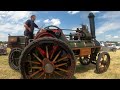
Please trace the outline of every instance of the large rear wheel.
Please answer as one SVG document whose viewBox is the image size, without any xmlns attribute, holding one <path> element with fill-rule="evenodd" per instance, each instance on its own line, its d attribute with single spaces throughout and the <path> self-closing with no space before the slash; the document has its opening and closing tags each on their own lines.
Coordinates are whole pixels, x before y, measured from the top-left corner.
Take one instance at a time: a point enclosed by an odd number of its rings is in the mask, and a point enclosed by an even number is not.
<svg viewBox="0 0 120 90">
<path fill-rule="evenodd" d="M 19 65 L 20 63 L 20 68 L 23 79 L 71 79 L 73 77 L 75 69 L 76 64 L 73 52 L 72 51 L 67 44 L 62 41 L 55 38 L 49 38 L 45 37 L 36 40 L 32 42 L 26 47 L 21 55 Z"/>
</svg>

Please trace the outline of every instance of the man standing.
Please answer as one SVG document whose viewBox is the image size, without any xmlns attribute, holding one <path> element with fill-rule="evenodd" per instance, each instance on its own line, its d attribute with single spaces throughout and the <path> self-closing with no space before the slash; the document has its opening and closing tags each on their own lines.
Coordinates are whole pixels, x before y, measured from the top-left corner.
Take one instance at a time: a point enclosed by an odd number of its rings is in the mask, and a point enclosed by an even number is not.
<svg viewBox="0 0 120 90">
<path fill-rule="evenodd" d="M 25 29 L 24 34 L 26 36 L 27 40 L 27 44 L 28 44 L 28 40 L 31 39 L 35 38 L 34 37 L 33 32 L 34 32 L 34 28 L 38 28 L 39 30 L 39 27 L 33 22 L 36 20 L 36 16 L 34 15 L 32 15 L 30 20 L 27 20 L 24 25 Z"/>
</svg>

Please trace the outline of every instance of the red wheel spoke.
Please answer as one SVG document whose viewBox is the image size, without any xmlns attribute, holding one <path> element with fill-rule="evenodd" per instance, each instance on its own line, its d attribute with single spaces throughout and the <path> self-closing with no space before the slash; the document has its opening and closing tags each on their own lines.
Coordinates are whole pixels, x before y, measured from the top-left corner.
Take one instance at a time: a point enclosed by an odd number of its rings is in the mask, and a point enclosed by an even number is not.
<svg viewBox="0 0 120 90">
<path fill-rule="evenodd" d="M 60 68 L 55 68 L 64 72 L 69 72 L 67 70 Z"/>
<path fill-rule="evenodd" d="M 31 78 L 40 72 L 42 70 L 39 70 L 30 75 L 30 79 Z"/>
<path fill-rule="evenodd" d="M 33 61 L 26 61 L 33 64 L 41 64 L 41 63 Z"/>
<path fill-rule="evenodd" d="M 63 77 L 64 76 L 56 71 L 53 72 L 58 75 Z"/>
<path fill-rule="evenodd" d="M 49 59 L 48 47 L 46 45 L 46 57 Z"/>
<path fill-rule="evenodd" d="M 68 63 L 61 63 L 63 64 L 55 65 L 56 68 L 67 64 Z"/>
<path fill-rule="evenodd" d="M 58 57 L 60 55 L 61 51 L 59 51 L 59 52 L 55 57 L 53 60 L 54 63 L 55 61 Z"/>
<path fill-rule="evenodd" d="M 38 69 L 42 70 L 42 67 L 31 67 L 31 69 Z"/>
<path fill-rule="evenodd" d="M 33 54 L 36 58 L 36 59 L 42 63 L 43 64 L 42 60 L 37 56 L 33 53 Z"/>
<path fill-rule="evenodd" d="M 66 55 L 56 61 L 57 62 L 59 62 L 63 60 L 68 58 L 68 55 Z"/>
<path fill-rule="evenodd" d="M 53 46 L 53 49 L 52 49 L 50 58 L 51 60 L 54 54 L 58 48 L 58 46 Z"/>
<path fill-rule="evenodd" d="M 42 72 L 38 78 L 39 78 L 44 75 L 44 72 Z"/>
<path fill-rule="evenodd" d="M 46 52 L 42 49 L 38 47 L 37 48 L 37 49 L 42 56 L 44 57 L 46 54 Z"/>
</svg>

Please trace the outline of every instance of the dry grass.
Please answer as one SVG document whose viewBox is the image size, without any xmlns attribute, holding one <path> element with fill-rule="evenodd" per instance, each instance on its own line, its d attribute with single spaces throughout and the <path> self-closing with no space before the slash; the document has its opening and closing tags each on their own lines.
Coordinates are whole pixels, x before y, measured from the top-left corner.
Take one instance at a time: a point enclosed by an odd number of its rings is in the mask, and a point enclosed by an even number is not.
<svg viewBox="0 0 120 90">
<path fill-rule="evenodd" d="M 8 55 L 1 55 L 0 58 L 0 79 L 19 79 L 20 78 L 20 74 L 17 72 L 13 70 L 9 67 L 8 60 Z M 10 49 L 8 49 L 8 54 L 10 51 Z"/>
<path fill-rule="evenodd" d="M 108 71 L 102 74 L 97 74 L 94 72 L 96 67 L 94 67 L 96 66 L 92 64 L 85 66 L 81 65 L 78 61 L 77 63 L 76 70 L 74 77 L 74 79 L 120 79 L 120 50 L 116 51 L 118 52 L 109 52 L 109 53 L 111 57 L 111 63 L 109 68 Z M 2 55 L 4 56 L 0 56 L 0 79 L 19 79 L 21 75 L 20 74 L 20 73 L 13 70 L 9 67 L 8 60 L 8 56 L 6 55 Z M 8 49 L 8 54 L 10 50 L 11 49 Z"/>
</svg>

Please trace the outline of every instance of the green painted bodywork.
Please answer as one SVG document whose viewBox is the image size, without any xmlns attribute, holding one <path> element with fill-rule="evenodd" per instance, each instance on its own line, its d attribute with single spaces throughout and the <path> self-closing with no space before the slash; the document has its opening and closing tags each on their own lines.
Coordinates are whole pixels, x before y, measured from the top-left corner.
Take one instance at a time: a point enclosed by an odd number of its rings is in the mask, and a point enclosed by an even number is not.
<svg viewBox="0 0 120 90">
<path fill-rule="evenodd" d="M 86 36 L 82 39 L 84 40 L 67 40 L 64 34 L 62 32 L 62 34 L 58 39 L 62 40 L 63 41 L 69 45 L 71 49 L 72 48 L 79 48 L 92 47 L 90 48 L 94 47 L 93 48 L 96 46 L 100 46 L 99 42 L 96 40 L 92 40 L 91 37 L 90 33 L 86 31 L 86 33 L 84 30 L 84 32 Z M 8 39 L 8 47 L 20 47 L 24 48 L 25 46 L 25 37 L 23 36 L 9 36 Z M 15 39 L 15 37 L 17 41 L 13 43 L 11 43 L 11 39 Z"/>
<path fill-rule="evenodd" d="M 89 41 L 81 40 L 83 41 L 70 41 L 68 42 L 71 48 L 79 48 L 90 47 L 94 47 L 95 46 L 93 42 Z"/>
<path fill-rule="evenodd" d="M 74 41 L 76 40 L 72 41 L 70 41 L 70 40 L 66 43 L 69 44 L 70 47 L 73 48 L 82 48 L 89 47 L 93 48 L 101 46 L 100 45 L 100 43 L 98 41 L 94 40 L 86 40 L 76 41 L 78 40 Z"/>
</svg>

